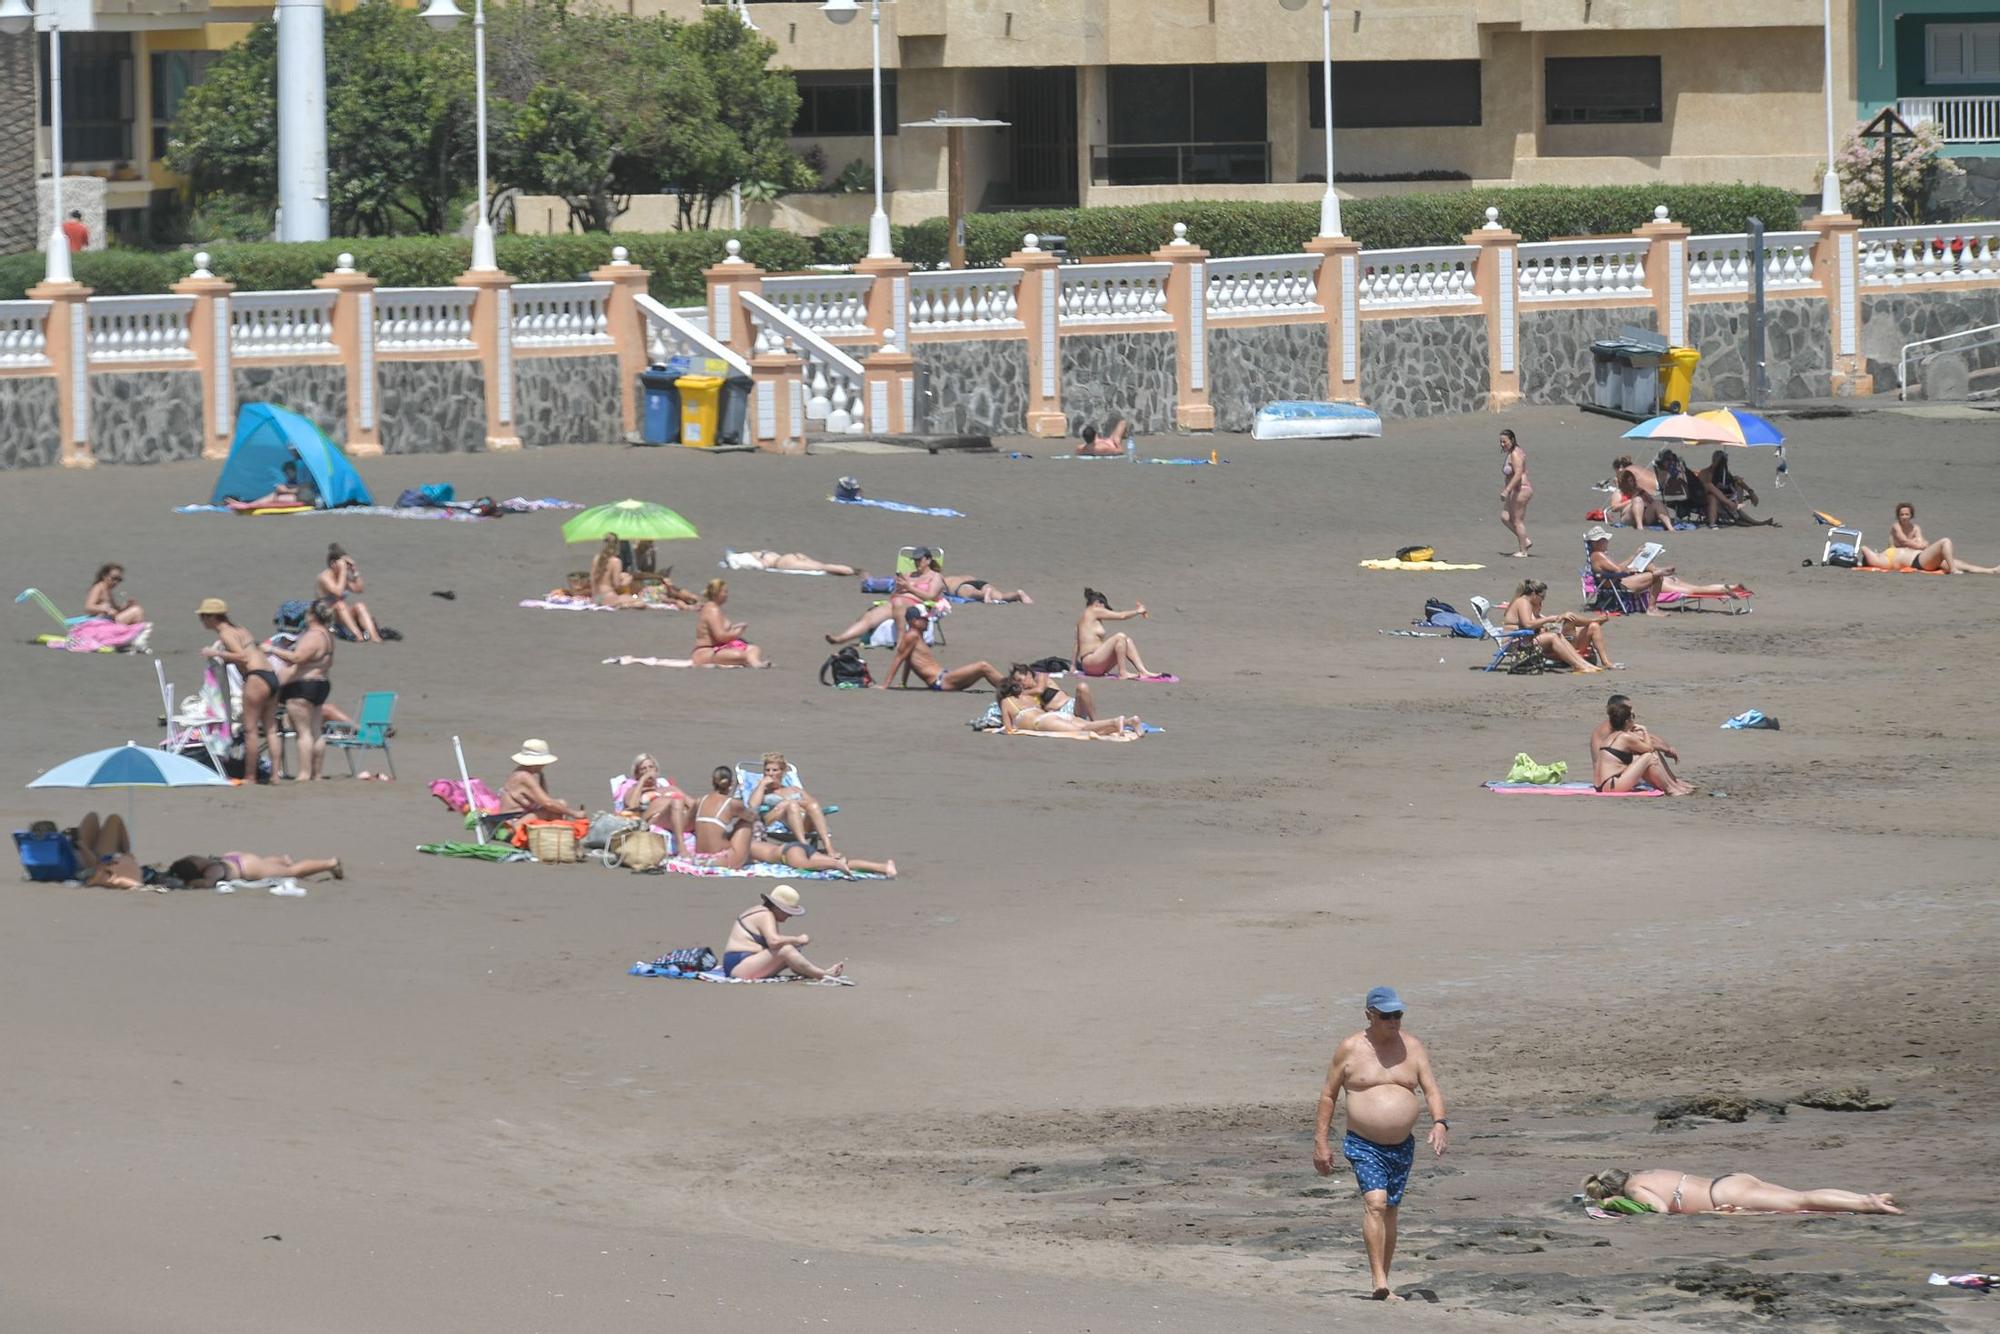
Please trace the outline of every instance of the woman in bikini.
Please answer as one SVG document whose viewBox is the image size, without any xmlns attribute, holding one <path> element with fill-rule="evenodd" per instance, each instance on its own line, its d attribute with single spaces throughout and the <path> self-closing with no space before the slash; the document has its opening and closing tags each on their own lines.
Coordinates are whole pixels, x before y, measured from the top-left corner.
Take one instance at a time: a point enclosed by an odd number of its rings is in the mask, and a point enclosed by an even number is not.
<svg viewBox="0 0 2000 1334">
<path fill-rule="evenodd" d="M 894 861 L 878 862 L 850 859 L 836 854 L 815 852 L 799 843 L 779 843 L 755 837 L 750 811 L 734 794 L 735 780 L 733 770 L 721 765 L 711 773 L 712 791 L 699 802 L 693 822 L 698 858 L 710 864 L 735 870 L 750 862 L 781 864 L 796 870 L 828 870 L 851 876 L 858 870 L 894 878 L 898 872 Z"/>
<path fill-rule="evenodd" d="M 768 978 L 787 971 L 812 980 L 843 977 L 845 960 L 823 970 L 810 962 L 799 950 L 810 942 L 809 934 L 783 935 L 780 929 L 788 919 L 805 915 L 798 890 L 782 883 L 760 897 L 760 904 L 735 919 L 726 942 L 720 970 L 727 977 L 749 980 Z"/>
<path fill-rule="evenodd" d="M 1639 468 L 1627 454 L 1615 459 L 1613 479 L 1618 492 L 1618 499 L 1605 507 L 1606 522 L 1642 528 L 1655 523 L 1667 531 L 1673 528 L 1673 518 L 1659 498 L 1657 477 L 1651 470 Z"/>
<path fill-rule="evenodd" d="M 1517 540 L 1517 551 L 1509 554 L 1518 557 L 1526 557 L 1532 547 L 1532 540 L 1526 535 L 1525 516 L 1534 491 L 1528 476 L 1526 455 L 1513 429 L 1502 429 L 1498 435 L 1503 459 L 1503 485 L 1500 492 L 1502 524 Z"/>
<path fill-rule="evenodd" d="M 1543 613 L 1543 603 L 1547 588 L 1546 582 L 1531 579 L 1523 582 L 1508 605 L 1503 623 L 1506 627 L 1535 631 L 1534 646 L 1580 673 L 1593 673 L 1608 667 L 1622 670 L 1623 664 L 1612 663 L 1605 641 L 1602 613 Z M 1598 666 L 1590 662 L 1590 655 L 1595 655 Z"/>
<path fill-rule="evenodd" d="M 1013 733 L 1028 732 L 1079 734 L 1091 737 L 1134 737 L 1142 734 L 1142 722 L 1138 716 L 1121 716 L 1099 720 L 1085 720 L 1059 711 L 1058 707 L 1044 706 L 1026 693 L 1020 678 L 1014 676 L 999 688 L 1003 732 Z"/>
<path fill-rule="evenodd" d="M 768 668 L 774 664 L 765 659 L 760 649 L 741 638 L 747 627 L 745 623 L 727 621 L 721 612 L 729 597 L 726 582 L 718 577 L 708 583 L 699 613 L 696 645 L 692 655 L 693 662 L 699 666 Z"/>
<path fill-rule="evenodd" d="M 772 752 L 762 755 L 762 773 L 747 802 L 768 840 L 776 843 L 817 838 L 820 849 L 831 853 L 834 849 L 825 810 L 815 798 L 801 787 L 787 781 L 789 766 L 783 753 Z"/>
<path fill-rule="evenodd" d="M 893 617 L 899 622 L 909 608 L 926 603 L 933 603 L 944 597 L 946 592 L 945 579 L 936 567 L 935 555 L 928 547 L 918 547 L 911 556 L 915 567 L 910 573 L 895 575 L 890 598 L 886 603 L 874 607 L 837 635 L 826 635 L 826 642 L 835 646 L 862 639 L 878 626 Z"/>
<path fill-rule="evenodd" d="M 200 603 L 197 614 L 204 627 L 217 635 L 217 642 L 201 650 L 201 656 L 235 666 L 243 676 L 239 710 L 245 757 L 244 775 L 259 784 L 269 784 L 271 777 L 260 770 L 260 751 L 268 752 L 273 772 L 281 761 L 276 749 L 278 691 L 280 686 L 271 660 L 249 632 L 230 619 L 226 601 L 211 597 Z"/>
<path fill-rule="evenodd" d="M 1733 475 L 1728 462 L 1727 451 L 1719 449 L 1713 452 L 1710 467 L 1689 474 L 1690 495 L 1696 505 L 1704 511 L 1709 527 L 1719 526 L 1719 514 L 1727 513 L 1732 523 L 1743 526 L 1780 526 L 1774 518 L 1757 520 L 1746 515 L 1741 503 L 1760 504 L 1758 498 L 1749 485 Z"/>
<path fill-rule="evenodd" d="M 305 716 L 303 727 L 294 721 L 293 731 L 300 739 L 301 756 L 306 762 L 304 780 L 322 779 L 325 754 L 324 711 L 330 691 L 330 670 L 335 648 L 332 607 L 323 599 L 315 599 L 309 610 L 309 621 L 288 648 L 270 645 L 266 651 L 286 667 L 276 698 L 289 714 L 296 707 Z"/>
<path fill-rule="evenodd" d="M 747 568 L 774 571 L 807 572 L 849 577 L 865 573 L 854 566 L 821 561 L 799 552 L 780 552 L 773 550 L 730 551 L 727 562 L 731 568 Z"/>
<path fill-rule="evenodd" d="M 684 849 L 695 811 L 695 801 L 661 775 L 658 763 L 650 754 L 642 753 L 636 756 L 628 776 L 622 780 L 614 799 L 621 810 L 629 811 L 653 825 L 664 827 L 673 835 L 676 849 Z"/>
<path fill-rule="evenodd" d="M 1598 792 L 1632 792 L 1644 783 L 1672 796 L 1692 795 L 1697 789 L 1677 778 L 1667 762 L 1681 758 L 1672 746 L 1637 723 L 1629 699 L 1621 694 L 1612 696 L 1607 703 L 1607 719 L 1592 732 L 1589 745 L 1593 772 L 1593 784 Z"/>
<path fill-rule="evenodd" d="M 1765 1181 L 1748 1173 L 1732 1172 L 1710 1179 L 1668 1169 L 1653 1169 L 1633 1172 L 1611 1169 L 1592 1174 L 1582 1182 L 1582 1193 L 1591 1200 L 1628 1199 L 1663 1214 L 1736 1213 L 1809 1213 L 1820 1212 L 1902 1214 L 1890 1193 L 1861 1193 L 1836 1189 L 1796 1190 Z"/>
<path fill-rule="evenodd" d="M 380 640 L 379 631 L 367 607 L 356 597 L 365 587 L 357 565 L 338 543 L 329 545 L 325 570 L 317 578 L 317 595 L 329 603 L 342 628 L 350 638 L 363 642 Z"/>
<path fill-rule="evenodd" d="M 1600 525 L 1589 530 L 1585 535 L 1593 579 L 1616 582 L 1628 593 L 1641 597 L 1670 593 L 1679 598 L 1701 597 L 1743 600 L 1753 595 L 1743 584 L 1695 584 L 1679 579 L 1674 566 L 1654 564 L 1644 571 L 1633 571 L 1607 554 L 1611 533 Z M 1665 615 L 1649 600 L 1643 613 L 1652 617 Z"/>
<path fill-rule="evenodd" d="M 987 580 L 965 576 L 945 575 L 946 591 L 952 596 L 971 602 L 979 602 L 988 604 L 1017 603 L 1024 605 L 1032 605 L 1032 598 L 1023 590 L 1017 589 L 1010 593 L 1004 592 L 993 586 Z"/>
<path fill-rule="evenodd" d="M 146 619 L 143 609 L 136 601 L 119 601 L 116 590 L 124 582 L 124 567 L 115 563 L 108 563 L 100 568 L 85 598 L 84 613 L 123 625 L 140 624 Z"/>
<path fill-rule="evenodd" d="M 190 888 L 210 888 L 224 881 L 296 878 L 327 875 L 337 880 L 345 880 L 344 864 L 337 858 L 293 858 L 287 854 L 259 854 L 233 850 L 210 857 L 187 857 L 176 860 L 167 868 L 169 873 Z"/>
<path fill-rule="evenodd" d="M 1979 566 L 1957 559 L 1952 541 L 1948 538 L 1927 542 L 1920 526 L 1916 523 L 1914 506 L 1907 501 L 1896 506 L 1895 521 L 1891 529 L 1892 544 L 1879 553 L 1865 547 L 1858 548 L 1857 554 L 1863 567 L 1893 570 L 1912 569 L 1935 572 L 1986 574 L 2000 573 L 2000 567 Z"/>
<path fill-rule="evenodd" d="M 598 552 L 594 554 L 589 573 L 591 600 L 594 605 L 622 609 L 638 608 L 644 605 L 643 600 L 627 591 L 628 583 L 620 553 L 620 539 L 616 533 L 606 533 Z"/>
<path fill-rule="evenodd" d="M 1090 721 L 1095 719 L 1094 700 L 1089 682 L 1079 680 L 1075 682 L 1074 698 L 1054 684 L 1050 674 L 1028 664 L 1016 663 L 1010 666 L 1009 679 L 1018 684 L 1020 694 L 1043 709 L 1062 715 Z"/>
<path fill-rule="evenodd" d="M 1142 602 L 1129 611 L 1113 611 L 1105 595 L 1091 588 L 1085 588 L 1085 607 L 1076 627 L 1075 663 L 1078 670 L 1089 676 L 1115 676 L 1119 679 L 1133 679 L 1155 675 L 1144 664 L 1131 637 L 1123 632 L 1106 633 L 1104 622 L 1126 620 L 1135 617 L 1146 618 L 1150 615 Z"/>
</svg>

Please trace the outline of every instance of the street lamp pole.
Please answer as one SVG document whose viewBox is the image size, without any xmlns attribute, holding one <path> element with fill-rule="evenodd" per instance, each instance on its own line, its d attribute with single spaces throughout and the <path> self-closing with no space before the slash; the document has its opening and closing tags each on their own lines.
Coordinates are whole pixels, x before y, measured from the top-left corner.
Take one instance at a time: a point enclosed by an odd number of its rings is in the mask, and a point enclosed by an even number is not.
<svg viewBox="0 0 2000 1334">
<path fill-rule="evenodd" d="M 483 0 L 475 0 L 473 17 L 474 29 L 477 144 L 477 215 L 473 232 L 471 269 L 475 271 L 497 271 L 494 235 L 489 218 L 485 20 Z M 420 16 L 437 32 L 450 31 L 465 16 L 452 0 L 431 0 Z"/>
<path fill-rule="evenodd" d="M 1323 47 L 1323 100 L 1322 104 L 1325 142 L 1325 174 L 1326 188 L 1321 201 L 1320 237 L 1337 237 L 1343 235 L 1339 201 L 1334 182 L 1334 138 L 1331 0 L 1321 0 Z M 1295 12 L 1303 8 L 1307 0 L 1278 0 L 1284 9 Z"/>
<path fill-rule="evenodd" d="M 276 0 L 278 84 L 279 240 L 302 242 L 326 240 L 329 234 L 324 24 L 324 0 Z"/>
<path fill-rule="evenodd" d="M 1822 183 L 1821 215 L 1835 215 L 1844 211 L 1840 183 L 1835 164 L 1836 143 L 1835 134 L 1832 0 L 1823 0 L 1823 45 L 1827 167 Z"/>
<path fill-rule="evenodd" d="M 17 34 L 25 32 L 33 25 L 45 28 L 49 35 L 50 125 L 50 178 L 51 228 L 45 243 L 45 280 L 49 282 L 67 282 L 72 280 L 71 251 L 68 237 L 63 227 L 62 177 L 63 167 L 61 54 L 59 17 L 53 0 L 49 0 L 45 12 L 38 17 L 25 0 L 0 0 L 0 33 Z"/>
<path fill-rule="evenodd" d="M 874 186 L 875 205 L 870 221 L 867 259 L 893 259 L 890 228 L 884 205 L 882 87 L 880 30 L 881 0 L 870 0 L 870 17 L 872 33 L 872 63 Z M 857 0 L 825 0 L 820 11 L 835 25 L 846 25 L 860 12 Z"/>
</svg>

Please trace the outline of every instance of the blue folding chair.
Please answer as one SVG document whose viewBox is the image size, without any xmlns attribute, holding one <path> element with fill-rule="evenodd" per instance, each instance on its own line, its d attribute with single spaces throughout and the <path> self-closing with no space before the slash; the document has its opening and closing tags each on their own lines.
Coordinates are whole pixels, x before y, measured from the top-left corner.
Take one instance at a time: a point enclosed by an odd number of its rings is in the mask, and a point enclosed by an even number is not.
<svg viewBox="0 0 2000 1334">
<path fill-rule="evenodd" d="M 1497 646 L 1491 661 L 1482 669 L 1486 672 L 1505 671 L 1513 675 L 1548 670 L 1562 670 L 1562 664 L 1551 661 L 1535 644 L 1538 632 L 1531 629 L 1499 626 L 1491 618 L 1491 602 L 1481 596 L 1474 596 L 1471 601 L 1475 616 L 1485 633 Z"/>
<path fill-rule="evenodd" d="M 392 779 L 396 776 L 389 744 L 389 737 L 396 696 L 395 692 L 368 692 L 363 695 L 361 713 L 352 731 L 328 734 L 326 744 L 340 749 L 346 754 L 351 777 L 355 772 L 354 750 L 380 750 L 383 754 Z"/>
</svg>

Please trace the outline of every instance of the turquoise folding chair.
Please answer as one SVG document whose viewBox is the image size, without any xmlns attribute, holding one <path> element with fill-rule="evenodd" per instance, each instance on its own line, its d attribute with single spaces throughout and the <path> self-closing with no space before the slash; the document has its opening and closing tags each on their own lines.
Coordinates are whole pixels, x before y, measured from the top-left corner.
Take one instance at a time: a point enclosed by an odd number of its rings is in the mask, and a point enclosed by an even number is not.
<svg viewBox="0 0 2000 1334">
<path fill-rule="evenodd" d="M 396 696 L 395 692 L 368 692 L 363 695 L 361 712 L 352 732 L 329 734 L 326 743 L 345 752 L 352 776 L 355 772 L 354 750 L 379 750 L 383 753 L 391 778 L 396 776 L 389 744 L 389 736 Z"/>
</svg>

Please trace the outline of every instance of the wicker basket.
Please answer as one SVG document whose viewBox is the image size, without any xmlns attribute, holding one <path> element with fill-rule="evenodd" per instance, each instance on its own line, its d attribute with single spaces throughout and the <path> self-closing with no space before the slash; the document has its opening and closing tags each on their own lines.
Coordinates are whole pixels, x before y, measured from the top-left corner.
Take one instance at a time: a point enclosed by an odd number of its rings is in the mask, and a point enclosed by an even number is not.
<svg viewBox="0 0 2000 1334">
<path fill-rule="evenodd" d="M 649 827 L 630 831 L 613 837 L 610 850 L 615 853 L 618 863 L 631 870 L 649 870 L 660 865 L 667 857 L 667 839 Z"/>
<path fill-rule="evenodd" d="M 579 860 L 576 835 L 573 827 L 563 824 L 532 825 L 528 832 L 528 851 L 539 863 L 573 863 Z"/>
</svg>

